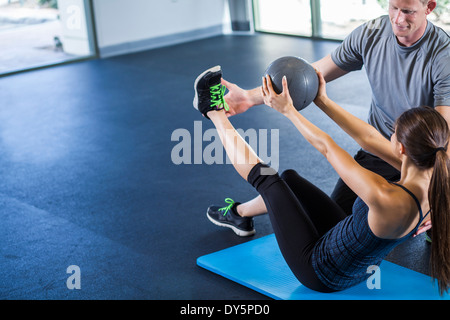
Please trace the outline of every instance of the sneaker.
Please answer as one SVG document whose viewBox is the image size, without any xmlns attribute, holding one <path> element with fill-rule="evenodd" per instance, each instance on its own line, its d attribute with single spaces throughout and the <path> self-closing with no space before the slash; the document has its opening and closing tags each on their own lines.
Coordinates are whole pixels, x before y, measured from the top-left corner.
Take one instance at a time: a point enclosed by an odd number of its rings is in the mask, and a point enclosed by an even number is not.
<svg viewBox="0 0 450 320">
<path fill-rule="evenodd" d="M 224 95 L 226 87 L 221 84 L 222 72 L 220 66 L 216 66 L 209 69 L 200 74 L 196 79 L 194 84 L 195 94 L 194 98 L 193 103 L 194 108 L 200 111 L 205 117 L 209 119 L 206 114 L 208 112 L 212 110 L 220 110 L 224 109 L 228 111 L 228 106 L 224 99 Z"/>
<path fill-rule="evenodd" d="M 432 243 L 432 230 L 430 229 L 426 231 L 425 234 L 425 239 L 428 243 Z"/>
<path fill-rule="evenodd" d="M 226 227 L 231 229 L 239 236 L 244 237 L 254 235 L 255 233 L 253 218 L 249 217 L 242 217 L 237 213 L 236 208 L 240 203 L 236 202 L 229 198 L 224 201 L 230 205 L 224 207 L 216 206 L 210 206 L 207 211 L 207 218 L 214 224 L 222 227 Z"/>
</svg>

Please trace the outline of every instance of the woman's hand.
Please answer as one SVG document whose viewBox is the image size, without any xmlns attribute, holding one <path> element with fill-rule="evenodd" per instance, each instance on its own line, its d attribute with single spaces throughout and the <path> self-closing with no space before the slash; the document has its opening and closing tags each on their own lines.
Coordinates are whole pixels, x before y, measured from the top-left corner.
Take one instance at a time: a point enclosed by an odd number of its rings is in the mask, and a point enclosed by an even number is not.
<svg viewBox="0 0 450 320">
<path fill-rule="evenodd" d="M 285 115 L 290 111 L 295 110 L 292 99 L 290 96 L 286 77 L 284 76 L 282 80 L 283 91 L 279 95 L 274 91 L 271 79 L 269 75 L 268 75 L 262 79 L 262 86 L 261 90 L 264 101 L 265 104 L 281 113 Z"/>
<path fill-rule="evenodd" d="M 315 104 L 318 105 L 321 103 L 325 102 L 328 98 L 326 91 L 326 82 L 322 74 L 319 70 L 315 69 L 318 77 L 319 79 L 319 85 L 318 92 L 314 101 Z"/>
</svg>

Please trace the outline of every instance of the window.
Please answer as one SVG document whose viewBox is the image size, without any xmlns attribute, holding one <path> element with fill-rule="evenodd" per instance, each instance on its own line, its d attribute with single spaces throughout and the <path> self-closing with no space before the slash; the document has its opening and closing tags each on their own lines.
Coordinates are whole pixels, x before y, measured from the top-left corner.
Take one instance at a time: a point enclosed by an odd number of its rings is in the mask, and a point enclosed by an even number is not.
<svg viewBox="0 0 450 320">
<path fill-rule="evenodd" d="M 86 0 L 0 0 L 0 53 L 0 75 L 71 61 L 94 56 L 96 54 L 94 45 L 90 1 Z"/>
<path fill-rule="evenodd" d="M 255 30 L 258 31 L 279 33 L 304 36 L 311 36 L 329 39 L 342 40 L 355 28 L 365 22 L 388 13 L 388 6 L 389 0 L 276 0 L 254 0 Z M 450 0 L 438 0 L 437 7 L 428 17 L 429 21 L 440 27 L 450 34 Z"/>
<path fill-rule="evenodd" d="M 379 0 L 320 0 L 320 8 L 322 24 L 322 37 L 334 39 L 343 39 L 352 31 L 357 27 L 365 22 L 383 15 L 387 14 L 387 11 L 379 4 Z"/>
<path fill-rule="evenodd" d="M 255 30 L 260 31 L 305 36 L 312 36 L 310 0 L 258 0 L 253 2 L 255 13 Z"/>
<path fill-rule="evenodd" d="M 440 27 L 444 30 L 450 35 L 450 0 L 441 0 L 437 1 L 437 6 L 435 10 L 429 15 L 429 20 L 433 22 L 436 25 Z"/>
</svg>

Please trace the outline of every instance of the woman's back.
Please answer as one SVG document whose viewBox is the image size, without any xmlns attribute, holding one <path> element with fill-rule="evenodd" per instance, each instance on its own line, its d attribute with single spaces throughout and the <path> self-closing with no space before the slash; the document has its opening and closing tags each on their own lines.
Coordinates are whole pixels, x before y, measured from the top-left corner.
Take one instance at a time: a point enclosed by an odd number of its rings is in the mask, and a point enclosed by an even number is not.
<svg viewBox="0 0 450 320">
<path fill-rule="evenodd" d="M 405 234 L 398 238 L 383 238 L 378 236 L 374 233 L 369 225 L 369 207 L 358 197 L 353 207 L 353 214 L 340 222 L 320 239 L 316 244 L 313 253 L 313 266 L 319 278 L 329 287 L 336 290 L 342 290 L 357 284 L 367 279 L 372 274 L 367 272 L 369 266 L 375 265 L 379 265 L 384 258 L 391 250 L 414 234 L 424 219 L 420 205 L 420 203 L 415 195 L 403 186 L 398 185 L 407 195 L 415 205 L 415 209 L 418 210 L 417 221 L 412 229 Z"/>
</svg>

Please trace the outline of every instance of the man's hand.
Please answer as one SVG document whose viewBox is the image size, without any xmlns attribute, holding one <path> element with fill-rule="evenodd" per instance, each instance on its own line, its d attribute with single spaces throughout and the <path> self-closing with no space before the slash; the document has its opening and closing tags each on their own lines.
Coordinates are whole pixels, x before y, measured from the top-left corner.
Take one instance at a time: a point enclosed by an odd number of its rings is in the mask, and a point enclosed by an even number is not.
<svg viewBox="0 0 450 320">
<path fill-rule="evenodd" d="M 258 104 L 262 104 L 262 97 L 259 97 L 260 93 L 260 89 L 259 88 L 251 90 L 245 90 L 241 88 L 235 84 L 229 82 L 224 79 L 220 82 L 227 88 L 229 92 L 224 96 L 226 102 L 228 103 L 229 109 L 226 113 L 228 117 L 245 112 L 251 107 Z"/>
<path fill-rule="evenodd" d="M 422 233 L 427 231 L 428 230 L 432 228 L 431 220 L 427 220 L 429 221 L 424 222 L 418 229 L 414 234 L 413 237 L 415 237 Z"/>
</svg>

